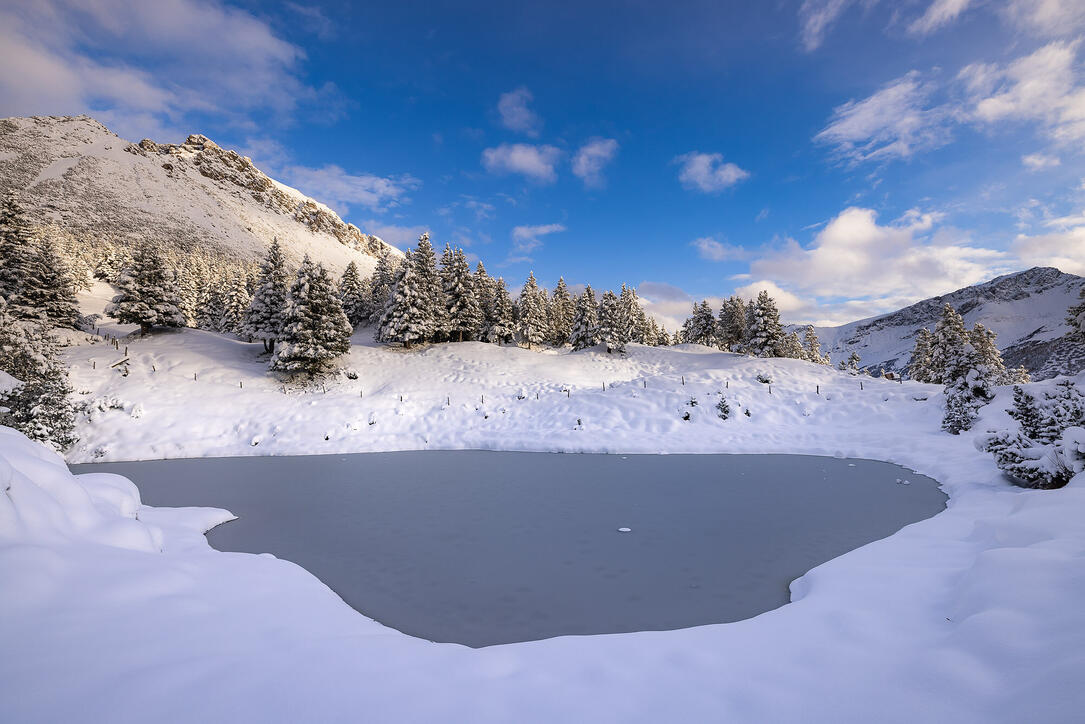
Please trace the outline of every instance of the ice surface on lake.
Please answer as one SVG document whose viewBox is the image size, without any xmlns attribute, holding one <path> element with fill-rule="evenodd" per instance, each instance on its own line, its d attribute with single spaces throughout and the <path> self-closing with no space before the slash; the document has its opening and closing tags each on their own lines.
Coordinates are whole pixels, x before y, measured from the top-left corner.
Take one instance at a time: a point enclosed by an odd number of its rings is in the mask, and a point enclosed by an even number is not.
<svg viewBox="0 0 1085 724">
<path fill-rule="evenodd" d="M 459 451 L 424 451 L 325 456 L 192 459 L 72 466 L 77 472 L 118 471 L 138 484 L 145 504 L 156 506 L 210 506 L 230 509 L 239 519 L 211 530 L 207 538 L 219 550 L 274 554 L 304 566 L 359 611 L 387 625 L 421 638 L 479 646 L 567 635 L 670 629 L 745 619 L 789 602 L 789 583 L 815 566 L 942 510 L 946 500 L 933 480 L 907 471 L 915 486 L 896 485 L 904 469 L 888 463 L 801 455 L 606 455 Z M 615 519 L 626 524 L 618 532 L 636 530 L 637 536 L 615 536 Z"/>
</svg>

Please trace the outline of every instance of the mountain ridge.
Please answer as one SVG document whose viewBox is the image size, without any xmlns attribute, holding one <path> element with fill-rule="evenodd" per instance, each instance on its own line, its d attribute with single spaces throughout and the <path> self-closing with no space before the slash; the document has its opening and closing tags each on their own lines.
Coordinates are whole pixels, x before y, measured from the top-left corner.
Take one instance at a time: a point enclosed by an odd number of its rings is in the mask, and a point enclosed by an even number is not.
<svg viewBox="0 0 1085 724">
<path fill-rule="evenodd" d="M 367 274 L 385 249 L 401 253 L 378 237 L 364 233 L 322 203 L 278 181 L 255 166 L 250 158 L 220 146 L 201 134 L 192 134 L 181 144 L 159 143 L 146 139 L 134 144 L 116 135 L 99 121 L 84 116 L 37 116 L 0 119 L 0 192 L 16 191 L 29 217 L 37 223 L 59 223 L 78 236 L 133 242 L 152 238 L 183 250 L 201 246 L 247 262 L 257 260 L 276 236 L 294 263 L 307 254 L 335 270 L 341 270 L 352 260 Z"/>
<path fill-rule="evenodd" d="M 998 335 L 997 343 L 1009 366 L 1024 365 L 1038 380 L 1085 370 L 1085 346 L 1069 336 L 1070 329 L 1065 321 L 1066 310 L 1079 300 L 1080 289 L 1085 288 L 1085 279 L 1052 267 L 1034 267 L 1023 271 L 1001 275 L 990 280 L 919 301 L 895 311 L 834 327 L 815 327 L 825 349 L 833 359 L 842 359 L 854 351 L 861 356 L 863 369 L 899 372 L 907 365 L 918 329 L 925 327 L 933 330 L 944 304 L 949 303 L 959 312 L 970 327 L 979 322 Z"/>
</svg>

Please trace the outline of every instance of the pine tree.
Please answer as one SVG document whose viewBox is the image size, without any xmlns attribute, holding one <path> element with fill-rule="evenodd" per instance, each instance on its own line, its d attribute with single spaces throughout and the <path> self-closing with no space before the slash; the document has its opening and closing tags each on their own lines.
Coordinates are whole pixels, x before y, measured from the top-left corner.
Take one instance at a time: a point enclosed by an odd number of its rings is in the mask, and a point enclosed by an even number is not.
<svg viewBox="0 0 1085 724">
<path fill-rule="evenodd" d="M 492 305 L 492 321 L 486 331 L 486 340 L 493 343 L 506 344 L 513 342 L 515 335 L 515 323 L 513 319 L 513 304 L 503 279 L 499 277 L 494 283 L 494 299 Z"/>
<path fill-rule="evenodd" d="M 619 352 L 624 352 L 627 339 L 626 324 L 624 320 L 619 297 L 609 290 L 603 294 L 599 309 L 599 339 L 606 347 L 608 353 Z"/>
<path fill-rule="evenodd" d="M 451 327 L 446 304 L 441 275 L 438 271 L 435 252 L 430 241 L 428 232 L 424 232 L 420 237 L 414 251 L 411 255 L 411 262 L 415 267 L 415 278 L 420 291 L 425 298 L 431 332 L 424 341 L 443 340 L 448 339 Z"/>
<path fill-rule="evenodd" d="M 741 351 L 746 343 L 747 333 L 746 321 L 747 317 L 747 311 L 745 303 L 737 295 L 731 295 L 721 306 L 716 332 L 719 345 L 722 349 L 729 351 Z"/>
<path fill-rule="evenodd" d="M 288 277 L 285 258 L 277 237 L 272 243 L 261 265 L 256 288 L 245 317 L 244 330 L 249 337 L 262 340 L 266 352 L 273 352 L 283 326 L 283 319 L 289 294 L 287 285 Z"/>
<path fill-rule="evenodd" d="M 356 262 L 352 260 L 347 266 L 340 279 L 338 287 L 338 295 L 341 304 L 353 328 L 359 326 L 364 320 L 367 301 L 364 285 L 360 276 Z"/>
<path fill-rule="evenodd" d="M 962 358 L 964 347 L 969 344 L 969 337 L 962 318 L 947 302 L 943 308 L 942 314 L 935 328 L 932 341 L 929 370 L 931 382 L 944 384 L 949 380 L 956 379 L 959 375 L 950 369 L 954 364 L 958 364 Z"/>
<path fill-rule="evenodd" d="M 70 401 L 71 392 L 65 367 L 58 360 L 54 341 L 43 324 L 33 321 L 18 320 L 9 313 L 6 303 L 0 300 L 0 370 L 18 381 L 15 386 L 0 393 L 0 424 L 12 427 L 30 438 L 62 451 L 75 442 L 74 427 L 74 410 Z"/>
<path fill-rule="evenodd" d="M 853 351 L 846 360 L 842 360 L 839 364 L 839 369 L 842 371 L 846 371 L 853 375 L 859 375 L 861 359 L 857 352 Z"/>
<path fill-rule="evenodd" d="M 245 283 L 244 277 L 240 274 L 234 274 L 230 279 L 223 297 L 223 312 L 219 328 L 221 332 L 251 338 L 245 331 L 245 318 L 252 301 Z"/>
<path fill-rule="evenodd" d="M 494 305 L 496 293 L 496 280 L 489 276 L 482 262 L 478 261 L 475 271 L 475 283 L 476 295 L 479 300 L 479 304 L 482 315 L 482 321 L 476 335 L 478 339 L 483 340 L 487 339 L 488 330 L 493 326 L 495 320 L 494 315 Z"/>
<path fill-rule="evenodd" d="M 375 335 L 377 341 L 402 343 L 407 350 L 411 344 L 425 342 L 433 337 L 433 318 L 431 306 L 431 299 L 424 291 L 419 279 L 418 270 L 412 259 L 414 252 L 409 252 L 405 261 L 400 267 L 391 292 L 391 296 L 379 321 Z"/>
<path fill-rule="evenodd" d="M 328 369 L 335 359 L 349 352 L 352 329 L 339 301 L 335 285 L 331 277 L 321 264 L 314 264 L 307 255 L 303 260 L 290 291 L 279 341 L 268 365 L 271 370 L 289 374 L 302 373 L 312 376 Z"/>
<path fill-rule="evenodd" d="M 820 341 L 813 326 L 808 324 L 805 329 L 802 345 L 804 349 L 805 359 L 818 364 L 826 365 L 831 364 L 828 356 L 822 354 Z"/>
<path fill-rule="evenodd" d="M 201 290 L 196 322 L 199 329 L 215 332 L 221 332 L 223 327 L 223 319 L 225 315 L 225 302 L 224 295 L 221 290 L 221 280 L 213 279 L 207 282 Z"/>
<path fill-rule="evenodd" d="M 51 236 L 47 234 L 39 237 L 36 250 L 36 262 L 37 268 L 35 276 L 36 286 L 32 288 L 26 288 L 24 293 L 25 299 L 37 309 L 51 325 L 63 327 L 76 327 L 79 317 L 75 286 L 69 266 L 59 252 L 55 242 Z"/>
<path fill-rule="evenodd" d="M 952 434 L 957 434 L 971 428 L 978 416 L 978 409 L 989 402 L 993 396 L 990 382 L 986 376 L 986 368 L 966 335 L 963 343 L 955 352 L 945 357 L 945 370 L 943 374 L 946 402 L 942 425 L 943 429 Z M 953 347 L 948 347 L 949 350 L 954 351 Z"/>
<path fill-rule="evenodd" d="M 444 294 L 449 321 L 450 332 L 455 339 L 460 342 L 474 339 L 485 320 L 475 287 L 476 279 L 472 273 L 462 248 L 452 251 L 444 277 Z"/>
<path fill-rule="evenodd" d="M 595 346 L 600 343 L 598 308 L 594 293 L 590 285 L 587 285 L 583 293 L 577 298 L 572 329 L 570 335 L 570 341 L 574 350 L 586 349 Z"/>
<path fill-rule="evenodd" d="M 914 348 L 907 368 L 910 378 L 916 381 L 926 383 L 933 382 L 932 357 L 933 334 L 925 327 L 919 330 Z"/>
<path fill-rule="evenodd" d="M 752 306 L 753 312 L 749 321 L 749 328 L 748 333 L 749 339 L 748 346 L 751 354 L 760 357 L 768 357 L 775 356 L 783 338 L 783 330 L 779 317 L 779 313 L 774 300 L 768 295 L 767 291 L 761 290 Z"/>
<path fill-rule="evenodd" d="M 9 315 L 15 319 L 26 320 L 46 321 L 46 315 L 40 307 L 41 296 L 44 291 L 43 268 L 39 243 L 14 194 L 10 193 L 6 196 L 0 209 L 0 298 L 6 302 Z"/>
<path fill-rule="evenodd" d="M 544 293 L 539 289 L 534 275 L 532 271 L 522 288 L 518 306 L 518 330 L 521 340 L 527 343 L 529 350 L 533 344 L 541 344 L 546 340 L 548 323 Z"/>
<path fill-rule="evenodd" d="M 551 316 L 550 323 L 550 342 L 555 346 L 563 346 L 570 342 L 576 310 L 576 305 L 569 292 L 563 277 L 559 278 L 553 294 L 550 307 Z"/>
<path fill-rule="evenodd" d="M 715 346 L 717 328 L 715 316 L 707 300 L 703 300 L 698 304 L 694 304 L 691 314 L 683 326 L 683 341 L 692 344 L 699 344 L 707 346 Z"/>
<path fill-rule="evenodd" d="M 784 336 L 777 349 L 777 356 L 785 358 L 800 359 L 805 360 L 809 357 L 797 332 L 793 331 Z"/>
<path fill-rule="evenodd" d="M 1031 439 L 1038 441 L 1042 439 L 1042 417 L 1035 397 L 1020 386 L 1016 384 L 1013 388 L 1013 407 L 1007 411 L 1008 415 L 1018 422 L 1024 435 Z M 1053 440 L 1042 440 L 1047 443 Z"/>
<path fill-rule="evenodd" d="M 623 283 L 619 297 L 619 306 L 620 314 L 619 321 L 622 333 L 626 343 L 633 342 L 644 343 L 646 334 L 646 318 L 637 298 L 635 290 Z"/>
<path fill-rule="evenodd" d="M 141 336 L 149 333 L 153 327 L 185 327 L 185 318 L 180 309 L 180 300 L 173 272 L 166 267 L 159 251 L 150 243 L 144 242 L 138 248 L 132 260 L 132 265 L 123 271 L 118 282 L 119 293 L 106 308 L 105 312 L 122 323 L 140 324 Z"/>
<path fill-rule="evenodd" d="M 670 346 L 673 342 L 673 338 L 666 330 L 665 326 L 661 326 L 659 332 L 659 336 L 656 343 L 656 346 Z"/>
<path fill-rule="evenodd" d="M 400 267 L 403 262 L 386 247 L 379 257 L 372 279 L 369 303 L 367 307 L 370 322 L 375 324 L 379 322 L 390 300 L 392 289 L 399 275 Z"/>
<path fill-rule="evenodd" d="M 993 386 L 1006 384 L 1010 383 L 1010 375 L 1006 369 L 1000 352 L 996 344 L 996 334 L 980 323 L 976 323 L 969 336 L 976 355 L 977 370 L 989 386 Z"/>
</svg>

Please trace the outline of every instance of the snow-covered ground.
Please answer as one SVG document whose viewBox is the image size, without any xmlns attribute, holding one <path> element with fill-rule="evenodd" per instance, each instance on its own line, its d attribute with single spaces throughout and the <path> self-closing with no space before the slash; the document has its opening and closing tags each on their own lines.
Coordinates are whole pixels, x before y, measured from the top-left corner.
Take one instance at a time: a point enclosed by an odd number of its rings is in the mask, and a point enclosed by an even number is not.
<svg viewBox="0 0 1085 724">
<path fill-rule="evenodd" d="M 858 378 L 796 360 L 757 360 L 692 346 L 659 349 L 633 346 L 627 357 L 456 344 L 403 353 L 358 342 L 347 365 L 358 379 L 341 376 L 314 390 L 286 389 L 265 374 L 258 347 L 189 329 L 127 342 L 128 375 L 121 374 L 124 347 L 84 343 L 67 350 L 74 385 L 85 400 L 102 400 L 92 421 L 82 420 L 73 461 L 212 455 L 311 453 L 420 448 L 466 448 L 630 452 L 794 452 L 873 458 L 899 463 L 940 480 L 949 496 L 947 511 L 818 567 L 792 584 L 792 604 L 746 621 L 667 632 L 562 638 L 475 650 L 413 639 L 359 616 L 305 570 L 271 557 L 214 552 L 199 533 L 228 514 L 205 509 L 141 508 L 132 486 L 113 476 L 70 476 L 60 459 L 3 429 L 0 436 L 0 624 L 0 690 L 7 720 L 422 721 L 1076 721 L 1085 703 L 1080 677 L 1085 651 L 1085 479 L 1080 475 L 1058 491 L 1027 491 L 1010 486 L 966 434 L 958 438 L 939 431 L 941 392 L 930 385 Z M 1001 389 L 976 428 L 1008 423 L 1009 389 Z M 721 391 L 732 405 L 732 419 L 719 420 L 712 409 Z M 773 378 L 771 389 L 755 379 L 760 372 Z"/>
</svg>

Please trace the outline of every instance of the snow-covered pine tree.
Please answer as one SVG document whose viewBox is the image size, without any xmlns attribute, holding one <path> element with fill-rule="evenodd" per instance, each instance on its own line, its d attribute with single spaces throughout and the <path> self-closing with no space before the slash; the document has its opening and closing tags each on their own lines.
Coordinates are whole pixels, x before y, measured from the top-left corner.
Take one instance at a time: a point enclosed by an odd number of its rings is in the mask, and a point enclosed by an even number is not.
<svg viewBox="0 0 1085 724">
<path fill-rule="evenodd" d="M 929 383 L 934 381 L 931 366 L 931 360 L 933 340 L 933 336 L 929 330 L 924 327 L 917 334 L 916 341 L 907 369 L 910 378 L 918 382 Z"/>
<path fill-rule="evenodd" d="M 853 375 L 859 375 L 861 359 L 857 352 L 853 351 L 848 358 L 840 361 L 838 369 L 848 372 Z"/>
<path fill-rule="evenodd" d="M 484 322 L 483 314 L 475 284 L 477 279 L 471 272 L 466 256 L 462 249 L 454 249 L 451 254 L 447 267 L 444 271 L 444 292 L 450 332 L 453 339 L 460 342 L 474 339 Z"/>
<path fill-rule="evenodd" d="M 1079 292 L 1079 296 L 1081 300 L 1078 304 L 1071 306 L 1068 310 L 1066 320 L 1067 324 L 1071 327 L 1072 334 L 1075 334 L 1079 342 L 1085 343 L 1085 286 L 1083 286 Z"/>
<path fill-rule="evenodd" d="M 225 312 L 225 302 L 222 287 L 225 282 L 212 272 L 205 280 L 201 286 L 196 321 L 197 328 L 207 331 L 222 332 L 222 322 Z"/>
<path fill-rule="evenodd" d="M 594 292 L 590 285 L 587 285 L 581 295 L 577 298 L 572 329 L 570 335 L 570 341 L 574 350 L 585 349 L 599 345 L 599 323 L 598 308 Z"/>
<path fill-rule="evenodd" d="M 1000 352 L 996 344 L 996 334 L 977 321 L 970 333 L 969 337 L 976 355 L 977 369 L 985 380 L 991 386 L 1001 385 L 1010 383 L 1010 375 L 1006 369 Z"/>
<path fill-rule="evenodd" d="M 619 304 L 621 312 L 621 321 L 624 326 L 623 331 L 627 342 L 646 343 L 647 329 L 647 319 L 633 288 L 623 284 L 619 296 Z"/>
<path fill-rule="evenodd" d="M 719 345 L 722 349 L 729 351 L 741 351 L 746 341 L 747 333 L 746 321 L 747 317 L 746 305 L 736 294 L 723 301 L 719 315 L 716 334 Z"/>
<path fill-rule="evenodd" d="M 68 382 L 67 371 L 57 358 L 55 343 L 44 324 L 31 320 L 19 320 L 9 313 L 6 303 L 0 300 L 0 371 L 5 372 L 17 381 L 15 385 L 0 392 L 0 424 L 12 427 L 30 438 L 44 443 L 61 452 L 75 442 L 74 427 L 74 411 L 70 401 L 71 389 Z"/>
<path fill-rule="evenodd" d="M 69 266 L 59 252 L 53 237 L 48 234 L 42 234 L 37 238 L 35 286 L 25 288 L 24 298 L 43 314 L 50 325 L 64 327 L 76 327 L 79 316 L 75 291 L 75 286 Z"/>
<path fill-rule="evenodd" d="M 249 295 L 244 276 L 239 273 L 234 273 L 229 280 L 223 298 L 223 313 L 219 327 L 221 332 L 252 339 L 245 331 L 244 325 L 246 314 L 250 307 L 252 301 Z"/>
<path fill-rule="evenodd" d="M 551 299 L 550 310 L 551 315 L 550 324 L 550 343 L 555 346 L 560 347 L 570 342 L 576 310 L 575 302 L 569 292 L 563 277 L 560 276 Z"/>
<path fill-rule="evenodd" d="M 382 251 L 373 274 L 369 303 L 367 307 L 370 322 L 375 324 L 379 322 L 390 300 L 392 289 L 398 278 L 402 261 L 387 248 Z"/>
<path fill-rule="evenodd" d="M 179 307 L 186 320 L 186 326 L 196 326 L 199 309 L 200 286 L 194 258 L 188 257 L 177 270 L 177 286 L 180 303 Z"/>
<path fill-rule="evenodd" d="M 547 340 L 548 326 L 548 318 L 545 301 L 545 291 L 541 293 L 532 270 L 522 288 L 518 305 L 518 314 L 517 327 L 521 341 L 527 343 L 529 349 L 535 344 L 540 344 Z"/>
<path fill-rule="evenodd" d="M 491 320 L 485 334 L 486 341 L 498 344 L 507 344 L 513 342 L 515 335 L 515 323 L 513 319 L 513 304 L 503 279 L 499 277 L 494 281 L 494 297 L 491 306 Z"/>
<path fill-rule="evenodd" d="M 659 330 L 659 335 L 657 339 L 656 346 L 670 346 L 673 342 L 673 338 L 667 331 L 665 326 L 661 326 Z"/>
<path fill-rule="evenodd" d="M 652 346 L 658 346 L 660 334 L 660 329 L 658 324 L 654 318 L 646 315 L 646 323 L 643 343 Z"/>
<path fill-rule="evenodd" d="M 806 359 L 817 364 L 828 365 L 830 361 L 828 356 L 822 354 L 820 341 L 813 326 L 808 324 L 805 329 L 802 343 L 804 350 Z"/>
<path fill-rule="evenodd" d="M 266 352 L 272 353 L 283 326 L 283 318 L 289 296 L 286 262 L 279 240 L 275 237 L 261 265 L 256 288 L 245 317 L 244 326 L 245 332 L 250 338 L 262 340 Z"/>
<path fill-rule="evenodd" d="M 347 266 L 339 280 L 338 289 L 338 295 L 341 305 L 353 328 L 359 326 L 362 322 L 367 301 L 364 286 L 358 270 L 357 264 L 352 260 Z"/>
<path fill-rule="evenodd" d="M 43 272 L 40 245 L 14 193 L 8 193 L 0 206 L 0 298 L 6 302 L 9 315 L 16 319 L 46 321 L 45 313 L 39 306 L 40 297 L 44 289 Z"/>
<path fill-rule="evenodd" d="M 185 318 L 180 309 L 180 299 L 172 270 L 167 268 L 158 249 L 152 243 L 144 242 L 139 245 L 130 266 L 123 271 L 118 281 L 119 292 L 105 309 L 105 313 L 123 323 L 139 324 L 141 335 L 147 334 L 155 327 L 185 327 Z"/>
<path fill-rule="evenodd" d="M 1011 410 L 1007 410 L 1007 414 L 1019 423 L 1022 432 L 1031 439 L 1044 442 L 1054 442 L 1043 438 L 1042 426 L 1042 417 L 1035 397 L 1019 385 L 1014 385 L 1013 390 L 1013 401 Z"/>
<path fill-rule="evenodd" d="M 775 356 L 784 336 L 778 310 L 775 302 L 766 291 L 761 290 L 752 305 L 753 311 L 749 318 L 748 345 L 751 354 L 760 357 L 768 357 Z"/>
<path fill-rule="evenodd" d="M 787 358 L 807 360 L 808 358 L 807 352 L 797 332 L 793 331 L 786 334 L 783 338 L 778 347 L 777 356 Z"/>
<path fill-rule="evenodd" d="M 1042 402 L 1019 387 L 1014 387 L 1014 408 L 1007 411 L 1020 425 L 1020 430 L 989 431 L 975 439 L 976 448 L 992 453 L 999 468 L 1015 477 L 1024 487 L 1048 489 L 1062 487 L 1076 474 L 1085 469 L 1085 397 L 1069 379 L 1056 384 L 1053 390 L 1044 390 Z"/>
<path fill-rule="evenodd" d="M 942 428 L 953 435 L 971 428 L 978 416 L 978 409 L 989 402 L 992 398 L 991 384 L 986 375 L 986 366 L 982 364 L 976 351 L 965 332 L 964 343 L 955 349 L 955 354 L 946 355 L 943 376 L 946 402 L 942 424 Z M 958 321 L 961 318 L 953 312 Z M 947 347 L 950 351 L 955 348 Z"/>
<path fill-rule="evenodd" d="M 305 374 L 311 377 L 328 369 L 337 358 L 349 352 L 352 329 L 339 301 L 335 283 L 322 265 L 313 263 L 306 254 L 290 290 L 281 333 L 269 364 L 270 370 L 290 374 Z"/>
<path fill-rule="evenodd" d="M 943 308 L 941 316 L 936 324 L 931 345 L 931 351 L 929 368 L 931 382 L 945 384 L 947 380 L 947 368 L 962 357 L 964 346 L 969 343 L 969 336 L 962 318 L 950 304 L 946 303 Z"/>
<path fill-rule="evenodd" d="M 706 299 L 694 304 L 691 315 L 683 325 L 682 336 L 683 342 L 693 344 L 699 344 L 707 346 L 716 346 L 716 320 L 712 310 Z"/>
<path fill-rule="evenodd" d="M 451 327 L 447 309 L 441 275 L 438 270 L 435 252 L 430 241 L 428 232 L 424 232 L 420 237 L 410 259 L 415 268 L 415 280 L 421 293 L 426 297 L 431 331 L 425 341 L 448 340 Z"/>
<path fill-rule="evenodd" d="M 406 259 L 400 267 L 387 304 L 375 331 L 375 339 L 380 342 L 393 343 L 402 343 L 405 349 L 409 349 L 412 344 L 424 342 L 433 338 L 434 334 L 433 328 L 432 299 L 424 290 L 419 275 L 418 267 L 413 262 L 414 251 L 408 251 Z"/>
<path fill-rule="evenodd" d="M 494 322 L 494 305 L 496 290 L 496 280 L 489 276 L 481 260 L 477 263 L 474 275 L 474 283 L 482 317 L 482 321 L 475 335 L 477 339 L 486 340 L 488 331 Z"/>
<path fill-rule="evenodd" d="M 618 296 L 609 290 L 603 294 L 599 309 L 599 337 L 601 342 L 606 345 L 607 353 L 624 352 L 626 343 L 628 341 L 627 326 Z"/>
</svg>

